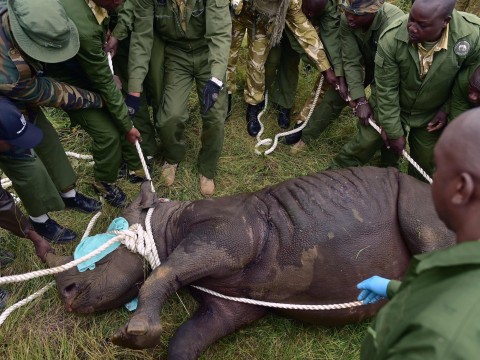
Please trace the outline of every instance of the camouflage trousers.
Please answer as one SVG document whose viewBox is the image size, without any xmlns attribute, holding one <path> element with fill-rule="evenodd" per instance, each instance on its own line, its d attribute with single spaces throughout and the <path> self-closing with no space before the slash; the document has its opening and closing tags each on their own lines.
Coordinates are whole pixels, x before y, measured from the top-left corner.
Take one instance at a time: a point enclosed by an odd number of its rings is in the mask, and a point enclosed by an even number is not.
<svg viewBox="0 0 480 360">
<path fill-rule="evenodd" d="M 232 15 L 232 37 L 228 63 L 227 66 L 227 85 L 229 93 L 236 93 L 237 89 L 236 76 L 236 71 L 239 53 L 246 31 L 248 36 L 248 47 L 250 47 L 253 35 L 254 21 L 253 17 L 244 10 L 238 15 Z"/>
</svg>

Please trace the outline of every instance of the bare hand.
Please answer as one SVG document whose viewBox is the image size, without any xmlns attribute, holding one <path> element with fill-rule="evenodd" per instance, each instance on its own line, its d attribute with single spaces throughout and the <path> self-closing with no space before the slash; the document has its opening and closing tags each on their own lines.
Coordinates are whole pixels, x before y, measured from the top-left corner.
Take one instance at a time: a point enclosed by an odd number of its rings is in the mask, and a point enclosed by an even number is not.
<svg viewBox="0 0 480 360">
<path fill-rule="evenodd" d="M 322 73 L 322 74 L 327 82 L 335 89 L 337 89 L 339 85 L 336 77 L 334 71 L 330 68 L 326 70 Z"/>
<path fill-rule="evenodd" d="M 363 126 L 369 126 L 369 119 L 374 119 L 372 110 L 369 103 L 367 102 L 365 98 L 359 98 L 356 103 L 355 112 L 360 122 Z"/>
<path fill-rule="evenodd" d="M 54 253 L 53 249 L 47 240 L 40 236 L 37 232 L 32 229 L 30 229 L 27 233 L 27 237 L 31 240 L 35 248 L 36 255 L 40 258 L 42 262 L 45 262 L 47 253 Z"/>
<path fill-rule="evenodd" d="M 117 51 L 119 40 L 113 36 L 109 36 L 103 47 L 103 49 L 105 52 L 106 53 L 110 52 L 112 58 L 114 57 Z"/>
<path fill-rule="evenodd" d="M 427 132 L 432 132 L 440 130 L 446 126 L 447 122 L 448 114 L 441 110 L 435 115 L 435 117 L 428 123 L 427 128 Z"/>
<path fill-rule="evenodd" d="M 398 155 L 401 156 L 406 146 L 406 140 L 405 136 L 403 136 L 397 139 L 388 139 L 388 143 L 390 147 L 391 150 Z"/>
<path fill-rule="evenodd" d="M 141 135 L 139 131 L 136 128 L 132 127 L 132 129 L 125 135 L 126 139 L 132 144 L 136 144 L 134 143 L 138 140 L 140 143 L 142 140 Z"/>
<path fill-rule="evenodd" d="M 344 76 L 339 76 L 338 78 L 337 76 L 337 81 L 338 85 L 337 90 L 344 101 L 348 102 L 350 98 L 348 90 L 348 87 Z"/>
</svg>

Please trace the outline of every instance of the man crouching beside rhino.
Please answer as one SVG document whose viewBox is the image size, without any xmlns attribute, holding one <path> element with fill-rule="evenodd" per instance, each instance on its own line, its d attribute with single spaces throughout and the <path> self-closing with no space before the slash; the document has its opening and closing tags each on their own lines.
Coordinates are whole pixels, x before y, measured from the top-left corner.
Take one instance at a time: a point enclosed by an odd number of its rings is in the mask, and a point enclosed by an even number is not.
<svg viewBox="0 0 480 360">
<path fill-rule="evenodd" d="M 395 279 L 403 276 L 412 255 L 447 247 L 454 244 L 454 236 L 436 216 L 429 186 L 392 168 L 384 169 L 370 167 L 327 171 L 290 180 L 257 192 L 189 202 L 156 203 L 152 218 L 152 229 L 161 263 L 145 280 L 144 260 L 121 246 L 97 262 L 95 269 L 80 273 L 75 269 L 57 275 L 57 287 L 68 310 L 83 313 L 110 309 L 126 303 L 135 296 L 141 283 L 138 308 L 129 322 L 112 336 L 113 343 L 135 349 L 152 347 L 159 343 L 162 330 L 159 311 L 167 298 L 186 285 L 198 285 L 228 296 L 283 303 L 319 305 L 351 302 L 358 296 L 357 283 L 376 274 Z M 241 327 L 263 317 L 267 311 L 265 307 L 229 301 L 192 289 L 199 306 L 198 311 L 178 329 L 169 346 L 169 359 L 193 359 L 198 357 L 210 344 Z M 345 309 L 323 311 L 277 310 L 279 314 L 321 325 L 335 325 L 356 322 L 373 316 L 380 306 L 376 304 Z M 129 224 L 144 223 L 146 212 L 144 208 L 149 184 L 143 184 L 141 196 L 123 213 Z M 72 259 L 49 255 L 48 260 L 51 267 Z"/>
</svg>

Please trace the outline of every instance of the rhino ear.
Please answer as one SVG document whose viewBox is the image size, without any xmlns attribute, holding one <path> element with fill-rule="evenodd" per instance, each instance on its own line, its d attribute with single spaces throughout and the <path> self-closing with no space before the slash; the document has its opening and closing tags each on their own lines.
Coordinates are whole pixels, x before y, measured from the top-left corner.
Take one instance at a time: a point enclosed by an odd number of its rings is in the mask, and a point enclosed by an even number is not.
<svg viewBox="0 0 480 360">
<path fill-rule="evenodd" d="M 147 209 L 155 207 L 158 201 L 157 194 L 153 191 L 152 190 L 151 185 L 151 181 L 144 181 L 141 186 L 140 204 L 139 204 L 142 209 Z"/>
<path fill-rule="evenodd" d="M 46 261 L 49 267 L 51 268 L 63 265 L 68 263 L 69 262 L 73 261 L 73 256 L 62 256 L 56 255 L 53 253 L 48 253 L 46 256 Z"/>
</svg>

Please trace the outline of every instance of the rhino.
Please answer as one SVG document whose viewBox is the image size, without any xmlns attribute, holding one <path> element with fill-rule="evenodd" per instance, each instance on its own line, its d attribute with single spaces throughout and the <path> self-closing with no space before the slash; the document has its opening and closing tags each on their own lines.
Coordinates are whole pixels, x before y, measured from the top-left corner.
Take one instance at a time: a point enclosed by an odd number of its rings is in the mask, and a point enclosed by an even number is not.
<svg viewBox="0 0 480 360">
<path fill-rule="evenodd" d="M 195 201 L 175 201 L 155 204 L 152 220 L 152 229 L 161 265 L 148 275 L 143 259 L 122 246 L 101 260 L 94 270 L 80 273 L 75 269 L 56 275 L 58 291 L 68 311 L 84 313 L 106 310 L 121 306 L 139 293 L 139 306 L 129 321 L 110 338 L 115 344 L 135 349 L 149 348 L 159 344 L 162 329 L 159 311 L 169 296 L 186 285 L 197 285 L 225 295 L 279 303 L 302 304 L 336 304 L 354 301 L 358 294 L 356 283 L 375 274 L 399 280 L 405 272 L 412 255 L 454 245 L 454 236 L 437 217 L 430 192 L 430 186 L 392 168 L 365 167 L 326 171 L 313 175 L 295 178 L 256 192 Z M 195 314 L 178 328 L 169 345 L 168 359 L 196 359 L 213 342 L 264 316 L 269 311 L 266 307 L 226 300 L 190 287 L 199 307 Z M 358 322 L 373 316 L 383 303 L 336 310 L 274 310 L 279 314 L 316 324 L 329 326 Z M 149 185 L 144 183 L 140 196 L 122 214 L 131 223 L 144 223 Z M 71 258 L 48 254 L 48 264 L 54 266 L 69 262 Z"/>
</svg>

